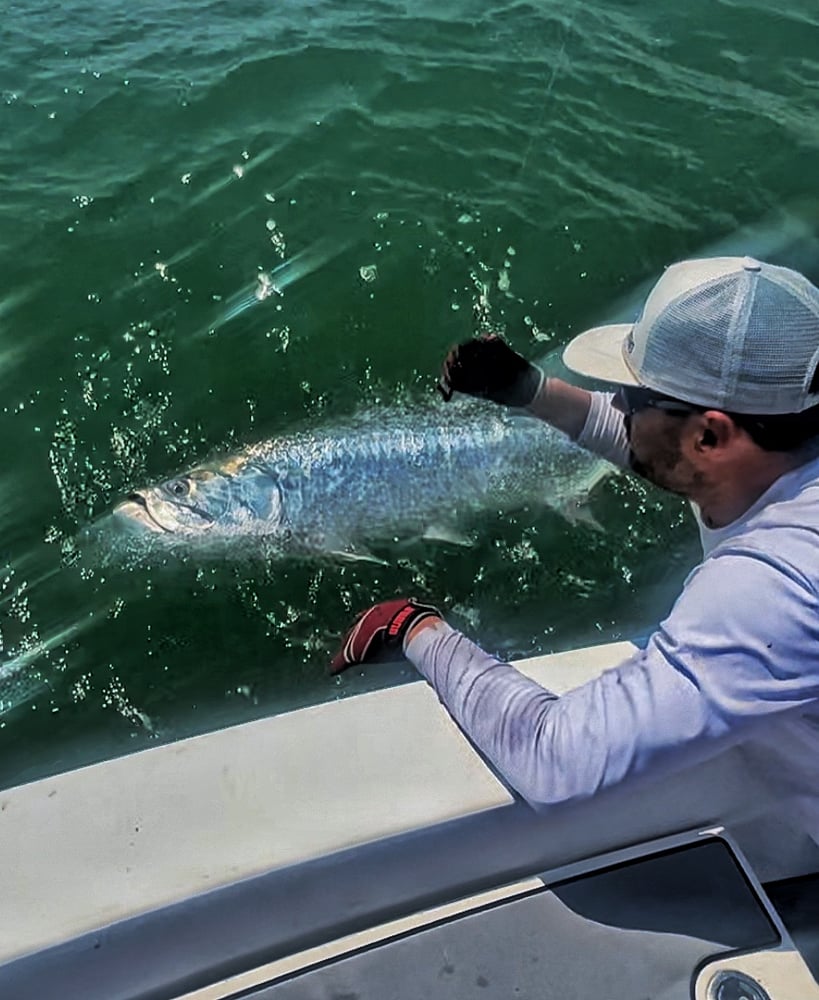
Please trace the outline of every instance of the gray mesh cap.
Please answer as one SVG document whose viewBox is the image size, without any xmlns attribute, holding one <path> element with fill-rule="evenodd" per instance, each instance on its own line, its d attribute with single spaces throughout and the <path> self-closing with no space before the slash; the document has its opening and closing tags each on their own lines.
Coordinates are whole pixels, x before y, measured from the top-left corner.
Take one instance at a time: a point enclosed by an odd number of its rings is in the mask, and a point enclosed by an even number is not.
<svg viewBox="0 0 819 1000">
<path fill-rule="evenodd" d="M 802 275 L 790 269 L 760 262 L 752 258 L 723 257 L 684 261 L 670 266 L 652 289 L 636 322 L 592 328 L 571 341 L 562 355 L 567 366 L 580 374 L 615 383 L 641 385 L 678 399 L 731 412 L 763 415 L 800 412 L 819 404 L 819 394 L 808 391 L 819 361 L 819 290 Z"/>
</svg>

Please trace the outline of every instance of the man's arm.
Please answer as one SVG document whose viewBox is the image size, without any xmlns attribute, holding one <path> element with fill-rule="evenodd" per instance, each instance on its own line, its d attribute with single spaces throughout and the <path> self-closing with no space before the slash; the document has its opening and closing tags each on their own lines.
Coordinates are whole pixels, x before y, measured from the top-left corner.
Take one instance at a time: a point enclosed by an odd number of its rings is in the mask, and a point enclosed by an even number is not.
<svg viewBox="0 0 819 1000">
<path fill-rule="evenodd" d="M 527 409 L 533 415 L 553 425 L 566 433 L 582 447 L 597 454 L 623 469 L 630 469 L 630 449 L 622 413 L 613 406 L 611 393 L 589 392 L 557 378 L 546 378 Z"/>
<path fill-rule="evenodd" d="M 815 597 L 799 582 L 763 560 L 744 554 L 711 559 L 694 573 L 670 615 L 642 650 L 618 667 L 559 697 L 490 655 L 448 625 L 434 621 L 407 634 L 404 653 L 428 679 L 457 723 L 504 777 L 536 809 L 586 797 L 629 778 L 647 774 L 657 777 L 710 758 L 727 746 L 742 740 L 752 727 L 776 714 L 803 707 L 819 698 L 819 661 L 804 651 L 819 648 L 819 608 Z M 759 615 L 758 607 L 776 607 L 776 619 Z"/>
<path fill-rule="evenodd" d="M 546 377 L 542 382 L 535 396 L 527 408 L 532 414 L 564 432 L 572 439 L 577 439 L 586 424 L 591 403 L 591 393 L 556 377 Z"/>
<path fill-rule="evenodd" d="M 502 405 L 525 409 L 533 415 L 551 424 L 588 449 L 623 467 L 628 467 L 628 448 L 622 415 L 611 406 L 611 395 L 592 393 L 555 377 L 544 377 L 542 370 L 515 351 L 498 335 L 484 335 L 464 342 L 451 349 L 444 361 L 438 387 L 445 401 L 450 399 L 454 392 L 461 392 Z"/>
</svg>

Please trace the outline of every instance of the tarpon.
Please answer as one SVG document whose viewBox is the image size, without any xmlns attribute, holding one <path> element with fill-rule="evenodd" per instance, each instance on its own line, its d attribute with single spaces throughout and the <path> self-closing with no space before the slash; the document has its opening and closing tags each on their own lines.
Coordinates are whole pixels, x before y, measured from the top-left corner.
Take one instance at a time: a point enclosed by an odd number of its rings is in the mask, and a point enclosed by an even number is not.
<svg viewBox="0 0 819 1000">
<path fill-rule="evenodd" d="M 531 417 L 512 415 L 490 404 L 461 403 L 432 405 L 423 411 L 375 410 L 343 425 L 301 431 L 253 444 L 230 456 L 205 463 L 157 485 L 136 490 L 114 509 L 115 521 L 154 544 L 228 548 L 247 542 L 269 551 L 340 554 L 350 557 L 367 557 L 369 543 L 386 543 L 422 536 L 452 539 L 460 517 L 472 511 L 506 511 L 530 504 L 547 505 L 566 516 L 575 517 L 593 485 L 612 467 L 572 443 L 564 434 Z"/>
</svg>

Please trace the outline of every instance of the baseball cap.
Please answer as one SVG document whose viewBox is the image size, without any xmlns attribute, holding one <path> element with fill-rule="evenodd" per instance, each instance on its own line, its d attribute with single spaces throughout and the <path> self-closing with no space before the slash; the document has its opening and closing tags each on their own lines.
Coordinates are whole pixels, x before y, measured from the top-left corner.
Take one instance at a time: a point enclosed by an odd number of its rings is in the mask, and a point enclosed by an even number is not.
<svg viewBox="0 0 819 1000">
<path fill-rule="evenodd" d="M 649 294 L 635 323 L 598 326 L 579 335 L 568 344 L 562 357 L 567 367 L 580 374 L 614 383 L 645 386 L 666 395 L 700 405 L 737 413 L 762 414 L 797 413 L 819 404 L 819 393 L 809 391 L 819 360 L 819 289 L 798 272 L 748 257 L 719 257 L 681 261 L 668 267 Z"/>
</svg>

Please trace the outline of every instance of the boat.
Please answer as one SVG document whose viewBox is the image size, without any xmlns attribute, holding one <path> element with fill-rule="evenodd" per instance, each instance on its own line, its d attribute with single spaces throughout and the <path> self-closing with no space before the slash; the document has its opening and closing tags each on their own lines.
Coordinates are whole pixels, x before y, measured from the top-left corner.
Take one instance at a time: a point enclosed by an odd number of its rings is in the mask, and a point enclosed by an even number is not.
<svg viewBox="0 0 819 1000">
<path fill-rule="evenodd" d="M 819 994 L 804 948 L 789 930 L 743 848 L 742 831 L 732 825 L 731 788 L 742 782 L 736 757 L 638 793 L 605 795 L 540 816 L 512 793 L 453 723 L 430 687 L 418 680 L 238 725 L 48 777 L 0 793 L 0 997 L 11 1000 L 157 1000 L 440 998 L 602 1000 L 811 1000 Z M 520 661 L 519 668 L 559 694 L 621 661 L 635 646 L 621 641 Z"/>
</svg>

